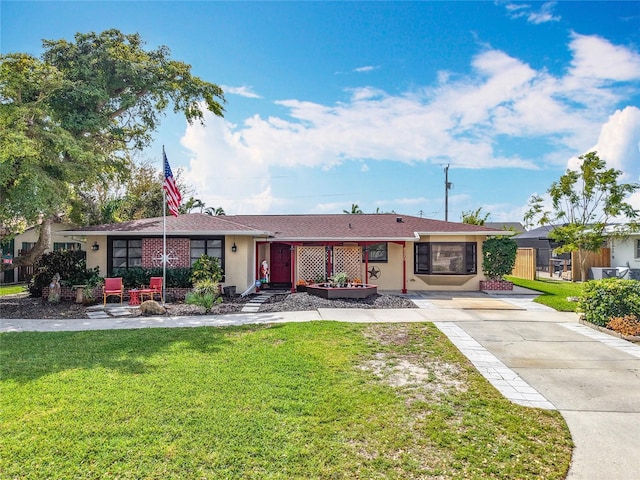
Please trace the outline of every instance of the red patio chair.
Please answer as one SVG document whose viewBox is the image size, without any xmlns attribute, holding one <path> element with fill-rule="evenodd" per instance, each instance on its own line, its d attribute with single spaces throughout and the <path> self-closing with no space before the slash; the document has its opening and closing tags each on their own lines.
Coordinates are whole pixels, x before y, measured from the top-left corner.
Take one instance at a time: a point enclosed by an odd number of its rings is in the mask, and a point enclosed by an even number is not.
<svg viewBox="0 0 640 480">
<path fill-rule="evenodd" d="M 141 295 L 144 299 L 144 296 L 148 295 L 151 300 L 153 300 L 155 295 L 159 295 L 161 303 L 163 303 L 162 289 L 163 281 L 163 277 L 150 277 L 149 289 L 144 289 L 141 291 Z"/>
<path fill-rule="evenodd" d="M 120 296 L 120 302 L 122 305 L 124 291 L 123 290 L 123 286 L 122 277 L 117 278 L 105 278 L 105 282 L 103 288 L 104 301 L 104 305 L 106 305 L 106 301 L 108 296 Z"/>
</svg>

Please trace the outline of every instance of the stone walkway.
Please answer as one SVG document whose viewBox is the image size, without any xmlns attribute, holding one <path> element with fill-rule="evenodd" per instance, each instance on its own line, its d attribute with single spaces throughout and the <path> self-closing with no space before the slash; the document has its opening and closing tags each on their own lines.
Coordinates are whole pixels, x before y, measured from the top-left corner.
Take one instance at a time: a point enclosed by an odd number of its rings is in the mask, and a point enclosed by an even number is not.
<svg viewBox="0 0 640 480">
<path fill-rule="evenodd" d="M 125 317 L 131 316 L 132 314 L 131 310 L 139 308 L 137 307 L 139 306 L 131 307 L 127 305 L 109 304 L 107 305 L 96 305 L 87 308 L 86 313 L 89 319 L 101 319 Z"/>
</svg>

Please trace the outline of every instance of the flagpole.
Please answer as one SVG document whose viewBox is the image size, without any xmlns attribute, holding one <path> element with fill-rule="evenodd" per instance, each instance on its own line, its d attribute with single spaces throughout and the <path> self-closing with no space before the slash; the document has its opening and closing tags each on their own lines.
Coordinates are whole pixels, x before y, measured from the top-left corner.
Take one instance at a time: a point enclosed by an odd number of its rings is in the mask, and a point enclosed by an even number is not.
<svg viewBox="0 0 640 480">
<path fill-rule="evenodd" d="M 167 261 L 166 250 L 166 208 L 167 204 L 166 191 L 163 185 L 162 192 L 163 190 L 163 245 L 162 262 L 163 270 L 162 293 L 163 307 L 165 302 L 166 296 L 166 265 Z M 164 146 L 163 144 L 162 167 L 163 177 L 164 179 L 165 163 L 165 153 Z"/>
</svg>

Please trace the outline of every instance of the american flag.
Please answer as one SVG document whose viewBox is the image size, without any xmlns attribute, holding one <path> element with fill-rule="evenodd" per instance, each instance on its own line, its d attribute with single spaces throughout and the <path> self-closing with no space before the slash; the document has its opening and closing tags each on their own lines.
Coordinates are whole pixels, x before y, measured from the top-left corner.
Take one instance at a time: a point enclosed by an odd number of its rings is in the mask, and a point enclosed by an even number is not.
<svg viewBox="0 0 640 480">
<path fill-rule="evenodd" d="M 163 187 L 166 193 L 167 205 L 171 214 L 178 217 L 179 212 L 179 208 L 182 198 L 180 193 L 177 187 L 166 155 L 163 150 L 164 168 L 164 180 Z"/>
</svg>

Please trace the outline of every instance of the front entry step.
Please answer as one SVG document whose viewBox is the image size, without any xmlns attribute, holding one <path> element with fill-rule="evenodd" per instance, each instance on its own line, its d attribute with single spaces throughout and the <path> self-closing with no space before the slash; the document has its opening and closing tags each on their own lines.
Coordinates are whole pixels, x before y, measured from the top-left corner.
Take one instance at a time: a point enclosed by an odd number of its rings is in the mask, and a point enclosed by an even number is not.
<svg viewBox="0 0 640 480">
<path fill-rule="evenodd" d="M 257 313 L 259 309 L 262 304 L 269 300 L 273 293 L 268 292 L 264 292 L 250 299 L 245 305 L 240 312 L 247 313 Z"/>
</svg>

